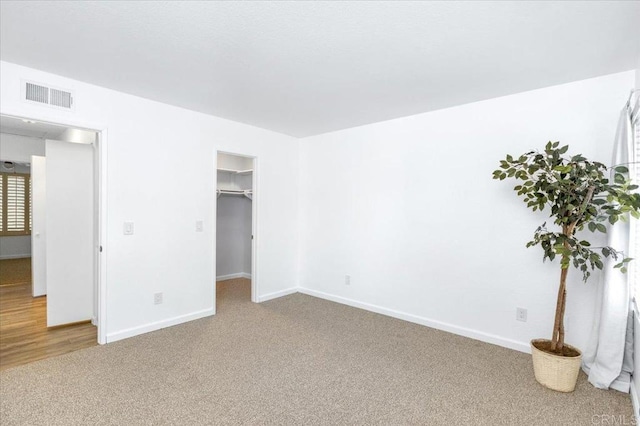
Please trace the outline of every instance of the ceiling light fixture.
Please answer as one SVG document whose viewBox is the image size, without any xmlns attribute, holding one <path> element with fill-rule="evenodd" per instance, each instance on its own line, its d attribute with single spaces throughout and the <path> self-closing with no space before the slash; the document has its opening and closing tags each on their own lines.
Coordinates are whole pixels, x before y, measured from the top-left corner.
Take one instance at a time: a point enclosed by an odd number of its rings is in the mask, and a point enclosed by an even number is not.
<svg viewBox="0 0 640 426">
<path fill-rule="evenodd" d="M 35 121 L 26 119 L 22 119 L 23 122 L 31 124 L 35 124 L 37 122 Z"/>
</svg>

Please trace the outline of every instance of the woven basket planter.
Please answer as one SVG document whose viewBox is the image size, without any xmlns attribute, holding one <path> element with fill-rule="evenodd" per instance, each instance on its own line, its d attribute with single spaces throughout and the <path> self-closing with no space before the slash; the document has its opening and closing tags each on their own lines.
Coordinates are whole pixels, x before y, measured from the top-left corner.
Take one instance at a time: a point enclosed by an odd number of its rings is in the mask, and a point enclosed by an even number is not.
<svg viewBox="0 0 640 426">
<path fill-rule="evenodd" d="M 545 339 L 536 339 L 531 341 L 531 347 L 534 371 L 536 380 L 544 386 L 553 390 L 563 392 L 571 392 L 574 390 L 581 365 L 581 353 L 577 348 L 564 344 L 568 347 L 577 351 L 579 356 L 569 357 L 552 354 L 543 351 L 537 348 L 533 343 L 542 342 L 550 342 Z"/>
</svg>

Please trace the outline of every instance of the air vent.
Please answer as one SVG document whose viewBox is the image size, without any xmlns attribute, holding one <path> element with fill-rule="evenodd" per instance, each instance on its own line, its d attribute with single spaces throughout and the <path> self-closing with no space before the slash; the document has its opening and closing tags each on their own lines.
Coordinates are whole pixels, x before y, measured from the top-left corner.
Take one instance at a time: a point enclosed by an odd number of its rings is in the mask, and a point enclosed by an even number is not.
<svg viewBox="0 0 640 426">
<path fill-rule="evenodd" d="M 64 91 L 51 88 L 50 91 L 50 104 L 56 106 L 66 108 L 71 108 L 72 104 L 72 100 L 71 93 Z"/>
<path fill-rule="evenodd" d="M 31 101 L 43 103 L 48 104 L 49 102 L 49 88 L 31 83 L 26 82 L 26 99 Z"/>
<path fill-rule="evenodd" d="M 23 91 L 25 100 L 31 102 L 35 102 L 40 104 L 44 104 L 58 108 L 67 109 L 73 109 L 73 96 L 71 92 L 67 90 L 49 87 L 31 82 L 23 82 Z"/>
</svg>

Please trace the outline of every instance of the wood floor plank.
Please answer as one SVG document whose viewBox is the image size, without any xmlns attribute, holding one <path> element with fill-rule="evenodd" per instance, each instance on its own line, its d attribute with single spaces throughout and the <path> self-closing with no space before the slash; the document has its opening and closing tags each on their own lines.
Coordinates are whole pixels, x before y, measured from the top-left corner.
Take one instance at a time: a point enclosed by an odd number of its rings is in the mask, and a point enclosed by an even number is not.
<svg viewBox="0 0 640 426">
<path fill-rule="evenodd" d="M 34 298 L 31 293 L 31 284 L 27 282 L 22 284 L 0 285 L 0 370 L 59 355 L 73 351 L 97 345 L 97 336 L 96 327 L 89 323 L 79 324 L 51 329 L 46 327 L 46 296 Z M 6 270 L 4 260 L 0 260 L 0 275 L 4 274 Z M 14 271 L 11 278 L 14 282 L 20 280 Z M 20 266 L 13 262 L 10 266 L 15 267 Z M 22 268 L 30 274 L 30 268 Z"/>
</svg>

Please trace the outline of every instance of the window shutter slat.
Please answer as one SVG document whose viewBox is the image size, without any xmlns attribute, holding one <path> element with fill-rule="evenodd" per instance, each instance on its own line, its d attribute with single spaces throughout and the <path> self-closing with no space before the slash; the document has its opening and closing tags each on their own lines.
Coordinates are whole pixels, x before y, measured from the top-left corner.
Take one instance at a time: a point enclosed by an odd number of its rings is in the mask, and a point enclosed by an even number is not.
<svg viewBox="0 0 640 426">
<path fill-rule="evenodd" d="M 6 196 L 7 202 L 7 232 L 22 232 L 26 231 L 25 226 L 26 183 L 26 179 L 24 176 L 16 175 L 7 175 L 7 192 Z"/>
<path fill-rule="evenodd" d="M 30 202 L 29 198 L 30 190 L 30 176 L 27 174 L 20 174 L 0 173 L 0 235 L 6 236 L 17 235 L 30 235 L 30 229 L 29 224 L 30 218 Z"/>
</svg>

